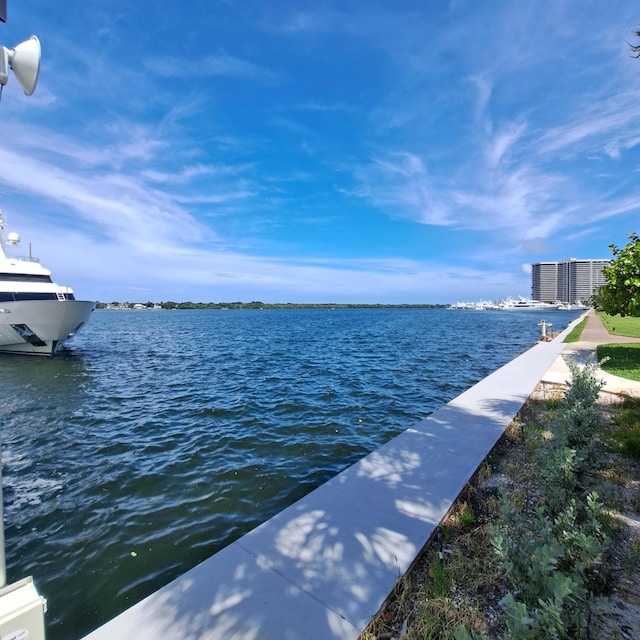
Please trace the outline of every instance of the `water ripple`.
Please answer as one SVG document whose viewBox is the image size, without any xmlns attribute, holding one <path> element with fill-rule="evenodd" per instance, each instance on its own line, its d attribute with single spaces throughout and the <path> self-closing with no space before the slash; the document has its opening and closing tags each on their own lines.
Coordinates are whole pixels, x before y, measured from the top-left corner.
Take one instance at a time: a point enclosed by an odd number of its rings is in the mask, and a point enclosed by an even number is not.
<svg viewBox="0 0 640 640">
<path fill-rule="evenodd" d="M 0 357 L 0 370 L 7 569 L 10 582 L 31 574 L 49 602 L 47 637 L 51 640 L 75 639 L 200 562 L 428 414 L 533 344 L 538 336 L 538 314 L 465 313 L 440 310 L 366 310 L 97 312 L 70 350 L 57 360 Z M 553 328 L 565 325 L 574 314 L 556 314 Z"/>
</svg>

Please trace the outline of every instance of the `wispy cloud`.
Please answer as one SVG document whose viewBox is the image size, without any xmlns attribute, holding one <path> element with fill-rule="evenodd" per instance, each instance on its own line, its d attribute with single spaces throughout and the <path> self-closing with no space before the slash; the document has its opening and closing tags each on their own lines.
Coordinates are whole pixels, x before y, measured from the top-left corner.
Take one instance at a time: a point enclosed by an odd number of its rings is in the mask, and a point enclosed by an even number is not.
<svg viewBox="0 0 640 640">
<path fill-rule="evenodd" d="M 208 55 L 198 58 L 194 58 L 167 56 L 155 56 L 144 61 L 145 66 L 148 70 L 161 77 L 175 78 L 217 76 L 226 77 L 245 78 L 270 82 L 278 79 L 279 74 L 261 65 L 233 56 L 222 50 L 218 50 L 216 54 Z"/>
<path fill-rule="evenodd" d="M 495 168 L 499 166 L 502 160 L 509 152 L 513 146 L 522 135 L 526 127 L 524 124 L 517 124 L 509 122 L 491 138 L 486 146 L 485 155 L 488 164 L 490 168 Z"/>
<path fill-rule="evenodd" d="M 640 136 L 640 90 L 616 96 L 615 100 L 608 102 L 599 102 L 595 105 L 589 105 L 583 112 L 572 114 L 566 124 L 551 128 L 541 136 L 539 148 L 541 153 L 550 153 L 565 150 L 578 154 L 586 150 L 605 152 L 613 157 L 619 157 L 620 148 L 629 148 L 628 143 L 629 139 L 637 141 Z"/>
<path fill-rule="evenodd" d="M 154 245 L 160 246 L 195 237 L 199 239 L 210 238 L 212 232 L 178 207 L 166 193 L 147 188 L 133 177 L 115 173 L 90 174 L 82 176 L 0 147 L 0 163 L 6 167 L 1 179 L 2 183 L 48 202 L 71 208 L 77 216 L 94 225 L 105 234 L 129 246 L 133 250 Z"/>
<path fill-rule="evenodd" d="M 354 194 L 367 200 L 386 211 L 392 216 L 405 216 L 424 224 L 439 225 L 449 225 L 454 222 L 449 216 L 448 208 L 441 200 L 441 196 L 432 185 L 430 178 L 422 160 L 416 155 L 406 152 L 396 152 L 383 157 L 376 157 L 372 163 L 356 170 L 355 176 L 359 184 Z"/>
</svg>

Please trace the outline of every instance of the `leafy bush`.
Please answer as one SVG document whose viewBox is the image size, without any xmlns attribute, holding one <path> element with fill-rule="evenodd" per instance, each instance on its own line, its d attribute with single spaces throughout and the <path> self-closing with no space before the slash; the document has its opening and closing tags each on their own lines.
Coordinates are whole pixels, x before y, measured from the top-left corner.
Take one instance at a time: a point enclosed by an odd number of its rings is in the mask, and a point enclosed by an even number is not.
<svg viewBox="0 0 640 640">
<path fill-rule="evenodd" d="M 602 383 L 596 379 L 592 362 L 581 369 L 573 363 L 569 363 L 573 381 L 549 426 L 553 437 L 540 438 L 537 455 L 543 494 L 533 522 L 516 509 L 505 492 L 501 491 L 501 523 L 492 528 L 492 545 L 513 588 L 502 598 L 501 604 L 505 612 L 508 637 L 517 640 L 579 638 L 594 599 L 605 591 L 607 580 L 601 571 L 602 557 L 610 544 L 604 529 L 605 518 L 597 494 L 581 495 L 582 478 L 591 470 L 598 417 L 596 404 Z"/>
<path fill-rule="evenodd" d="M 544 498 L 549 514 L 554 515 L 560 512 L 569 499 L 578 492 L 578 476 L 576 472 L 577 463 L 576 450 L 566 447 L 556 447 L 549 449 L 538 449 L 540 473 L 540 483 L 544 492 Z"/>
<path fill-rule="evenodd" d="M 505 573 L 515 588 L 500 601 L 505 613 L 509 637 L 516 639 L 573 637 L 570 633 L 584 626 L 583 612 L 589 609 L 593 596 L 604 591 L 606 581 L 601 579 L 599 568 L 609 541 L 603 529 L 601 507 L 595 494 L 590 495 L 583 506 L 575 499 L 571 499 L 564 510 L 552 521 L 541 506 L 537 511 L 537 521 L 533 524 L 525 521 L 510 506 L 507 497 L 503 494 L 502 526 L 494 528 L 492 544 L 501 561 Z"/>
<path fill-rule="evenodd" d="M 604 382 L 596 377 L 596 366 L 591 358 L 581 369 L 575 362 L 568 359 L 566 361 L 571 373 L 572 378 L 564 399 L 564 404 L 569 407 L 574 405 L 579 402 L 586 406 L 594 406 L 597 402 L 601 389 L 603 388 Z"/>
</svg>

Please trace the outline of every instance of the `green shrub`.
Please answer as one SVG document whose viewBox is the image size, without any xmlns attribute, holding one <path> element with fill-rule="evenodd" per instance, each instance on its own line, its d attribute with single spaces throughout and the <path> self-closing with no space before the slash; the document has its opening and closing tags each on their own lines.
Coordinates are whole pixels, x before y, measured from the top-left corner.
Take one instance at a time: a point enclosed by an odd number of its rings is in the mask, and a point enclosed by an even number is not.
<svg viewBox="0 0 640 640">
<path fill-rule="evenodd" d="M 598 421 L 596 404 L 602 384 L 595 376 L 595 367 L 590 362 L 582 369 L 570 362 L 572 382 L 548 427 L 552 436 L 539 434 L 538 444 L 534 451 L 543 493 L 533 522 L 525 517 L 501 489 L 501 524 L 492 527 L 492 546 L 513 589 L 501 599 L 509 637 L 515 640 L 577 638 L 585 627 L 594 598 L 605 592 L 607 581 L 605 572 L 601 571 L 603 555 L 609 544 L 604 525 L 606 519 L 596 493 L 582 495 L 582 479 L 592 468 Z"/>
<path fill-rule="evenodd" d="M 591 358 L 581 369 L 575 362 L 568 359 L 566 361 L 571 373 L 572 378 L 564 399 L 564 405 L 573 406 L 576 402 L 580 402 L 585 406 L 591 406 L 595 405 L 597 401 L 604 382 L 596 377 L 596 366 Z"/>
<path fill-rule="evenodd" d="M 603 529 L 601 508 L 597 494 L 591 494 L 583 504 L 572 498 L 563 510 L 552 521 L 542 507 L 538 508 L 536 523 L 527 522 L 512 510 L 503 492 L 502 526 L 494 527 L 492 541 L 494 549 L 501 561 L 505 573 L 514 588 L 500 601 L 505 613 L 509 637 L 516 640 L 534 638 L 566 638 L 585 625 L 585 611 L 589 610 L 593 597 L 604 591 L 606 581 L 601 578 L 599 568 L 609 541 Z"/>
<path fill-rule="evenodd" d="M 540 469 L 540 483 L 543 489 L 545 502 L 549 513 L 553 516 L 563 509 L 565 504 L 578 492 L 578 477 L 576 471 L 578 460 L 576 456 L 576 450 L 566 447 L 556 447 L 548 449 L 540 449 L 538 465 Z"/>
</svg>

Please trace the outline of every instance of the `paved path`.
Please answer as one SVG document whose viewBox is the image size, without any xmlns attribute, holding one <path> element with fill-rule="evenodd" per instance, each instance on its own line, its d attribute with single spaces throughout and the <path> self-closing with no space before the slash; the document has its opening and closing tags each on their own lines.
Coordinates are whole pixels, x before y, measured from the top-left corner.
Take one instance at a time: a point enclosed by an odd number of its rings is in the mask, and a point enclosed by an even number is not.
<svg viewBox="0 0 640 640">
<path fill-rule="evenodd" d="M 599 316 L 592 309 L 587 312 L 588 321 L 582 332 L 580 342 L 591 343 L 596 345 L 601 344 L 619 343 L 640 342 L 640 338 L 629 337 L 610 334 L 605 327 Z"/>
<path fill-rule="evenodd" d="M 587 323 L 581 334 L 580 341 L 566 344 L 562 354 L 553 364 L 541 379 L 541 383 L 560 384 L 565 384 L 571 379 L 571 374 L 566 362 L 567 358 L 580 365 L 584 365 L 588 361 L 596 363 L 596 351 L 598 345 L 616 343 L 640 343 L 640 338 L 621 336 L 610 334 L 598 316 L 593 310 L 588 310 L 587 315 Z M 604 382 L 603 391 L 607 393 L 624 394 L 640 398 L 640 382 L 612 375 L 598 367 L 596 371 L 596 377 Z"/>
</svg>

